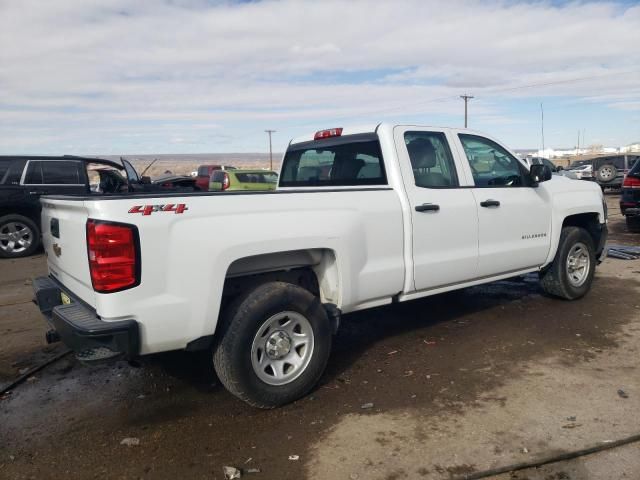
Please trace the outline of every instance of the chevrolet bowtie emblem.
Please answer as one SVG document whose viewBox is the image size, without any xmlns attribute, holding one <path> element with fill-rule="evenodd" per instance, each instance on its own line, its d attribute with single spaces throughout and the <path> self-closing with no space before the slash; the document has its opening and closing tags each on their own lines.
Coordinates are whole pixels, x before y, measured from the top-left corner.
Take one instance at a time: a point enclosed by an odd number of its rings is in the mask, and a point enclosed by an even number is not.
<svg viewBox="0 0 640 480">
<path fill-rule="evenodd" d="M 57 257 L 60 257 L 62 251 L 60 246 L 56 243 L 55 242 L 52 246 L 53 251 Z"/>
</svg>

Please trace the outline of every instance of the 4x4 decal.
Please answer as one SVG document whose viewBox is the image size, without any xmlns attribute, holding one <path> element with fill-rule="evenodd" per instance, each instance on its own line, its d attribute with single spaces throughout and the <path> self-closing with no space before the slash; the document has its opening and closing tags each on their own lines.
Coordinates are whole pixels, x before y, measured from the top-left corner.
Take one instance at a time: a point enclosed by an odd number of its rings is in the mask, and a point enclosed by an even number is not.
<svg viewBox="0 0 640 480">
<path fill-rule="evenodd" d="M 131 214 L 140 213 L 144 216 L 150 215 L 155 212 L 173 212 L 176 214 L 181 214 L 189 208 L 185 205 L 187 204 L 179 204 L 153 205 L 137 205 L 133 207 L 127 212 Z"/>
</svg>

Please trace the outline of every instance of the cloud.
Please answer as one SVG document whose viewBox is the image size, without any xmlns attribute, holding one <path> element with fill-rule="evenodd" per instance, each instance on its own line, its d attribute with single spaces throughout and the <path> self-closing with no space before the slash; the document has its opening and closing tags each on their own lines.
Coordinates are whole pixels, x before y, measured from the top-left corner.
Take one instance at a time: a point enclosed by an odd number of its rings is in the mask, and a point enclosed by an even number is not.
<svg viewBox="0 0 640 480">
<path fill-rule="evenodd" d="M 253 148 L 247 137 L 260 134 L 268 122 L 279 123 L 282 135 L 308 124 L 311 128 L 331 119 L 360 120 L 428 114 L 445 116 L 459 113 L 458 94 L 469 91 L 488 100 L 474 108 L 489 121 L 508 123 L 509 115 L 498 106 L 503 99 L 524 99 L 533 96 L 573 97 L 588 103 L 602 103 L 620 111 L 636 107 L 640 92 L 640 7 L 613 3 L 579 2 L 564 4 L 458 0 L 447 2 L 412 0 L 395 2 L 373 1 L 266 1 L 245 3 L 193 1 L 58 0 L 54 2 L 0 2 L 0 150 L 56 149 L 56 138 L 68 138 L 78 148 L 110 148 L 116 152 L 133 146 L 122 138 L 136 138 L 141 146 L 172 148 L 178 144 L 205 149 L 213 147 L 210 139 L 189 133 L 215 123 L 217 132 L 227 135 L 236 150 Z M 347 73 L 364 72 L 357 82 L 347 79 Z M 9 133 L 22 132 L 8 142 Z M 369 77 L 370 71 L 389 72 Z M 533 89 L 531 84 L 553 83 Z M 171 123 L 173 131 L 159 126 Z"/>
</svg>

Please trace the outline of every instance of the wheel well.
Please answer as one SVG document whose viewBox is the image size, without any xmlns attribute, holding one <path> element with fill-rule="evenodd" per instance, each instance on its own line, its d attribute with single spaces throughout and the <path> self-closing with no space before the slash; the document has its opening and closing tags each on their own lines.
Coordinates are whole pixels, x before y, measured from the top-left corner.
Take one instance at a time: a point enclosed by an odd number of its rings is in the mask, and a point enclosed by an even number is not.
<svg viewBox="0 0 640 480">
<path fill-rule="evenodd" d="M 282 281 L 300 286 L 304 288 L 320 298 L 323 303 L 337 304 L 339 295 L 337 265 L 334 251 L 329 249 L 305 249 L 287 251 L 251 256 L 235 260 L 228 268 L 223 291 L 223 301 L 228 301 L 244 291 L 254 288 L 263 283 L 273 281 Z"/>
<path fill-rule="evenodd" d="M 14 206 L 10 207 L 4 207 L 0 208 L 0 216 L 11 215 L 21 215 L 26 217 L 33 221 L 40 229 L 40 220 L 39 211 L 37 208 L 33 208 L 22 206 Z"/>
<path fill-rule="evenodd" d="M 596 248 L 597 248 L 600 242 L 602 231 L 600 227 L 599 217 L 598 213 L 593 212 L 591 213 L 584 213 L 572 215 L 565 218 L 561 227 L 571 226 L 584 228 L 590 235 Z"/>
</svg>

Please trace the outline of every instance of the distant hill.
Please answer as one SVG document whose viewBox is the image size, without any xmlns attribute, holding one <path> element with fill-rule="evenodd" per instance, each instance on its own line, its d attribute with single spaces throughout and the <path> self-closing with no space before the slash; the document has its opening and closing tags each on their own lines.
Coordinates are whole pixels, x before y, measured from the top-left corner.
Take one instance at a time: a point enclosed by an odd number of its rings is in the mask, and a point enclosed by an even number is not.
<svg viewBox="0 0 640 480">
<path fill-rule="evenodd" d="M 258 168 L 269 169 L 269 153 L 206 153 L 204 154 L 144 154 L 122 155 L 125 159 L 129 160 L 140 173 L 155 160 L 153 164 L 144 174 L 153 177 L 163 175 L 166 171 L 175 174 L 183 174 L 187 175 L 196 170 L 199 165 L 212 164 L 233 166 L 237 168 L 254 169 Z M 278 171 L 283 153 L 273 153 L 273 169 Z M 120 155 L 106 155 L 97 157 L 119 161 Z"/>
</svg>

